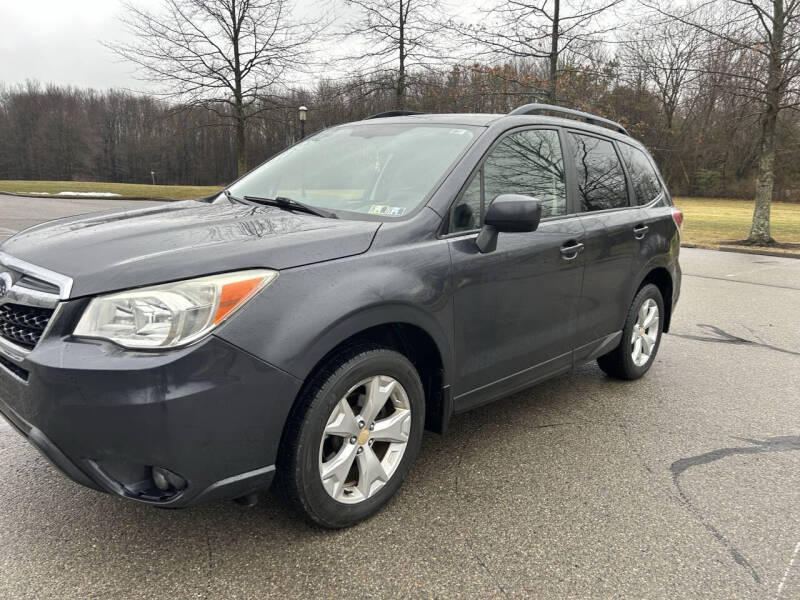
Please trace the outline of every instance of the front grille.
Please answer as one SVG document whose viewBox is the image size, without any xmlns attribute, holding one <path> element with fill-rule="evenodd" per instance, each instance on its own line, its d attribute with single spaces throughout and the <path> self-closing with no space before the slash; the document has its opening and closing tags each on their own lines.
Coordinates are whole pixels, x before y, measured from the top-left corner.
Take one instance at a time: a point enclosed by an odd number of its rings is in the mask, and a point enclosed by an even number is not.
<svg viewBox="0 0 800 600">
<path fill-rule="evenodd" d="M 0 306 L 0 337 L 27 349 L 33 349 L 39 341 L 53 313 L 53 309 L 42 308 L 9 303 Z"/>
</svg>

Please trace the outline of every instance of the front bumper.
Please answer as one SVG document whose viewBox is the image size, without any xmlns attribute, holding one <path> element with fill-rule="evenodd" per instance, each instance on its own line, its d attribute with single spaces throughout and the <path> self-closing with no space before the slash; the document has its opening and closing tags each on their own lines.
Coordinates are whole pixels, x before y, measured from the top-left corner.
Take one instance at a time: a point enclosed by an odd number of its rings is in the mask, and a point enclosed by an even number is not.
<svg viewBox="0 0 800 600">
<path fill-rule="evenodd" d="M 21 361 L 0 354 L 0 413 L 61 471 L 81 485 L 143 502 L 171 507 L 182 507 L 204 501 L 237 497 L 268 486 L 274 476 L 274 465 L 285 420 L 301 384 L 299 380 L 214 336 L 183 349 L 160 353 L 130 352 L 106 342 L 71 339 L 68 334 L 71 313 L 81 312 L 75 302 L 66 302 L 57 323 L 65 331 L 55 330 Z M 150 467 L 164 467 L 186 480 L 186 488 L 168 495 L 153 492 Z"/>
</svg>

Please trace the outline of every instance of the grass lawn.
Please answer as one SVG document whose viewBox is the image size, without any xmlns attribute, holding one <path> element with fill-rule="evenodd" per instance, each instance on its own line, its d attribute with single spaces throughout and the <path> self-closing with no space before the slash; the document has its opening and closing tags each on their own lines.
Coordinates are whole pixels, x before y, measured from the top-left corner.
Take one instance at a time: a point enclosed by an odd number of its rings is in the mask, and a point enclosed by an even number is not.
<svg viewBox="0 0 800 600">
<path fill-rule="evenodd" d="M 747 238 L 752 220 L 754 205 L 754 201 L 676 197 L 673 203 L 684 212 L 683 242 L 701 244 L 705 243 L 712 244 L 729 241 L 739 241 Z M 791 243 L 800 243 L 800 203 L 773 203 L 771 209 L 771 234 L 778 242 Z"/>
<path fill-rule="evenodd" d="M 20 181 L 0 180 L 0 192 L 7 192 L 27 194 L 45 192 L 52 196 L 62 192 L 94 192 L 118 194 L 124 197 L 172 199 L 179 200 L 197 198 L 207 196 L 222 189 L 222 186 L 178 186 L 95 182 L 31 181 Z"/>
</svg>

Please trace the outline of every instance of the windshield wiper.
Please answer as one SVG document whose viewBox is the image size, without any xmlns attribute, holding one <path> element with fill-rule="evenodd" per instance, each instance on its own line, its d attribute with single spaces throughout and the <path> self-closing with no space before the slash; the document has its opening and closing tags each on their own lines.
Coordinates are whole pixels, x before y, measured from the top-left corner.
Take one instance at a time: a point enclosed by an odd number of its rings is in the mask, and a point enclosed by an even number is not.
<svg viewBox="0 0 800 600">
<path fill-rule="evenodd" d="M 293 210 L 307 213 L 326 218 L 332 218 L 337 219 L 338 217 L 335 213 L 321 208 L 313 207 L 296 200 L 287 197 L 277 196 L 274 198 L 269 198 L 245 195 L 244 200 L 261 204 L 273 206 L 289 210 Z"/>
</svg>

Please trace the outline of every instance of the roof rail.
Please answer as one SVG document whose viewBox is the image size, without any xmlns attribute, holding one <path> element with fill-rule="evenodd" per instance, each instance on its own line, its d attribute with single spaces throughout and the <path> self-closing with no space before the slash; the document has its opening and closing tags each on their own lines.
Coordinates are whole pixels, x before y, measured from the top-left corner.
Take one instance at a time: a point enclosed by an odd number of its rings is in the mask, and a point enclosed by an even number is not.
<svg viewBox="0 0 800 600">
<path fill-rule="evenodd" d="M 607 126 L 625 135 L 629 135 L 626 129 L 617 122 L 585 112 L 561 107 L 553 105 L 533 103 L 521 106 L 508 113 L 510 115 L 529 115 L 547 113 L 558 113 L 582 119 L 590 123 Z"/>
<path fill-rule="evenodd" d="M 401 110 L 393 110 L 382 112 L 368 117 L 364 120 L 392 117 L 401 116 L 406 116 L 426 114 L 422 112 Z"/>
</svg>

